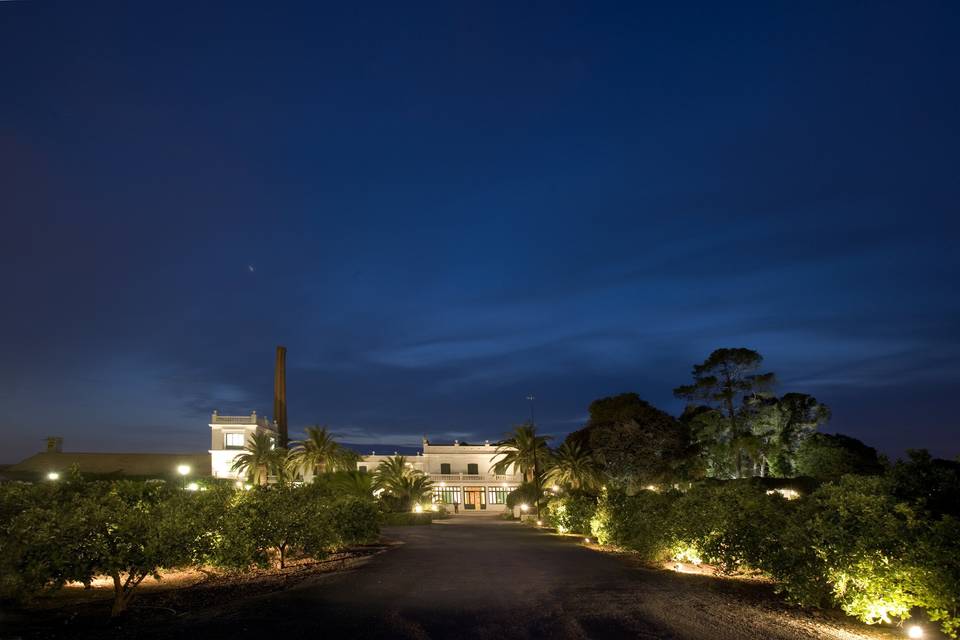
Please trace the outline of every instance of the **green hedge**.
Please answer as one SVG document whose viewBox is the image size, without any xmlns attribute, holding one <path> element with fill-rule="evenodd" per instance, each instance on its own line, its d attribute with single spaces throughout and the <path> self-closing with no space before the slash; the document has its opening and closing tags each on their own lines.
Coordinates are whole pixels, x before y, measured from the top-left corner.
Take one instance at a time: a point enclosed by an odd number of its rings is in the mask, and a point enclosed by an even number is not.
<svg viewBox="0 0 960 640">
<path fill-rule="evenodd" d="M 597 509 L 597 499 L 592 496 L 580 494 L 567 494 L 567 495 L 552 497 L 546 505 L 543 515 L 544 521 L 550 526 L 556 528 L 559 533 L 567 533 L 590 534 L 591 528 L 591 521 L 594 517 Z"/>
<path fill-rule="evenodd" d="M 378 513 L 373 501 L 354 498 L 335 498 L 308 487 L 258 487 L 246 492 L 225 484 L 213 484 L 200 491 L 186 491 L 173 484 L 135 481 L 85 482 L 75 476 L 60 482 L 0 485 L 0 597 L 23 597 L 76 580 L 88 584 L 95 576 L 106 575 L 114 578 L 114 615 L 124 611 L 140 581 L 165 569 L 204 565 L 238 569 L 278 562 L 282 567 L 291 552 L 318 558 L 338 549 L 375 540 L 379 534 Z"/>
<path fill-rule="evenodd" d="M 634 497 L 615 492 L 603 492 L 591 523 L 593 533 L 599 542 L 635 551 L 651 562 L 672 559 L 713 564 L 720 572 L 758 571 L 772 577 L 789 602 L 811 606 L 833 605 L 869 624 L 908 618 L 913 608 L 923 609 L 950 637 L 957 637 L 960 621 L 960 521 L 952 515 L 924 510 L 919 503 L 898 499 L 891 480 L 886 477 L 846 476 L 838 482 L 824 484 L 810 495 L 790 501 L 756 483 L 715 483 L 696 486 L 686 493 L 644 491 Z"/>
<path fill-rule="evenodd" d="M 384 526 L 398 526 L 427 525 L 431 524 L 435 514 L 428 512 L 421 513 L 407 512 L 387 512 L 381 514 L 381 524 Z"/>
</svg>

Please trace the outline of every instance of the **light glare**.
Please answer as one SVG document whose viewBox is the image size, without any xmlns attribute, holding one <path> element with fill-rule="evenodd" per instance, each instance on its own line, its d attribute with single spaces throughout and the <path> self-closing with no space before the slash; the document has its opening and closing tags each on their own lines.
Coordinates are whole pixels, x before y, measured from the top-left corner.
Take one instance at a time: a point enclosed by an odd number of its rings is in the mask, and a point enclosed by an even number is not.
<svg viewBox="0 0 960 640">
<path fill-rule="evenodd" d="M 907 634 L 909 638 L 918 639 L 924 637 L 924 631 L 922 627 L 918 625 L 911 625 L 908 629 Z"/>
</svg>

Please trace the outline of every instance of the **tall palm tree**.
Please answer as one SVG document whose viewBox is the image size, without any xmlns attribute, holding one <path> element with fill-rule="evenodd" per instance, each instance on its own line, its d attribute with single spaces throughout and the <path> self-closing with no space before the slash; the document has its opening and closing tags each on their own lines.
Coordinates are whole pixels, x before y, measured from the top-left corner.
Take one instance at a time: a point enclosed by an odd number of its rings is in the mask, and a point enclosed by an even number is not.
<svg viewBox="0 0 960 640">
<path fill-rule="evenodd" d="M 326 427 L 315 426 L 306 428 L 306 436 L 304 440 L 293 443 L 294 457 L 302 469 L 311 471 L 313 475 L 319 475 L 325 472 L 343 470 L 353 470 L 358 458 L 357 454 L 336 442 L 328 431 Z"/>
<path fill-rule="evenodd" d="M 230 470 L 242 473 L 252 482 L 263 485 L 267 483 L 268 476 L 275 467 L 276 456 L 274 439 L 271 434 L 264 432 L 257 432 L 252 435 L 244 447 L 244 451 L 236 456 Z"/>
<path fill-rule="evenodd" d="M 538 481 L 549 460 L 550 452 L 547 443 L 549 436 L 537 436 L 535 427 L 528 423 L 516 427 L 506 439 L 497 444 L 496 453 L 500 458 L 498 462 L 491 467 L 495 474 L 505 474 L 511 465 L 521 473 L 527 482 Z"/>
<path fill-rule="evenodd" d="M 594 458 L 580 443 L 566 441 L 555 451 L 549 463 L 550 465 L 545 475 L 546 482 L 568 487 L 572 489 L 581 489 L 590 490 L 599 488 L 602 484 L 602 467 Z"/>
</svg>

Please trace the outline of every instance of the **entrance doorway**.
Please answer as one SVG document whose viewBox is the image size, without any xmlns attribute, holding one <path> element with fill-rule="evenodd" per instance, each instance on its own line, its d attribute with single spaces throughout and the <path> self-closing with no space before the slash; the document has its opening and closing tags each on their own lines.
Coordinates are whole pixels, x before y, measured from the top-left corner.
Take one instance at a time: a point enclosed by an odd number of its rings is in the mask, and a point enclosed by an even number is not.
<svg viewBox="0 0 960 640">
<path fill-rule="evenodd" d="M 484 487 L 464 487 L 464 506 L 465 510 L 486 510 L 486 505 L 485 494 Z"/>
</svg>

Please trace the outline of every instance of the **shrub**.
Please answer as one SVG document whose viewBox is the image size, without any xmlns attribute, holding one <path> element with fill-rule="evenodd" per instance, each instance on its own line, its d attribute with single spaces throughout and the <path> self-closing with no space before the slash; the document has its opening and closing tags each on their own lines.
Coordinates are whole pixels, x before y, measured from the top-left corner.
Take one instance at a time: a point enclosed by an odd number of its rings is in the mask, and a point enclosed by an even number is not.
<svg viewBox="0 0 960 640">
<path fill-rule="evenodd" d="M 538 489 L 534 483 L 524 483 L 506 495 L 506 507 L 511 510 L 522 504 L 527 504 L 532 508 L 536 503 L 538 495 L 542 496 L 542 491 Z"/>
<path fill-rule="evenodd" d="M 427 525 L 432 524 L 433 514 L 427 512 L 421 513 L 417 513 L 409 512 L 391 512 L 381 513 L 381 519 L 380 521 L 383 526 L 398 526 L 421 525 Z"/>
<path fill-rule="evenodd" d="M 376 541 L 379 536 L 378 510 L 373 500 L 354 497 L 339 498 L 328 505 L 325 516 L 329 521 L 329 526 L 334 535 L 334 543 L 339 547 L 362 544 L 368 544 Z"/>
<path fill-rule="evenodd" d="M 618 547 L 636 552 L 647 561 L 658 561 L 666 558 L 670 547 L 669 528 L 671 508 L 676 499 L 676 493 L 658 493 L 646 490 L 630 497 L 621 491 L 602 491 L 594 516 L 591 521 L 591 531 L 600 544 Z"/>
<path fill-rule="evenodd" d="M 546 506 L 544 520 L 561 533 L 568 532 L 586 534 L 591 533 L 591 521 L 597 512 L 597 499 L 591 496 L 577 493 L 571 493 L 565 495 L 552 497 Z"/>
</svg>

